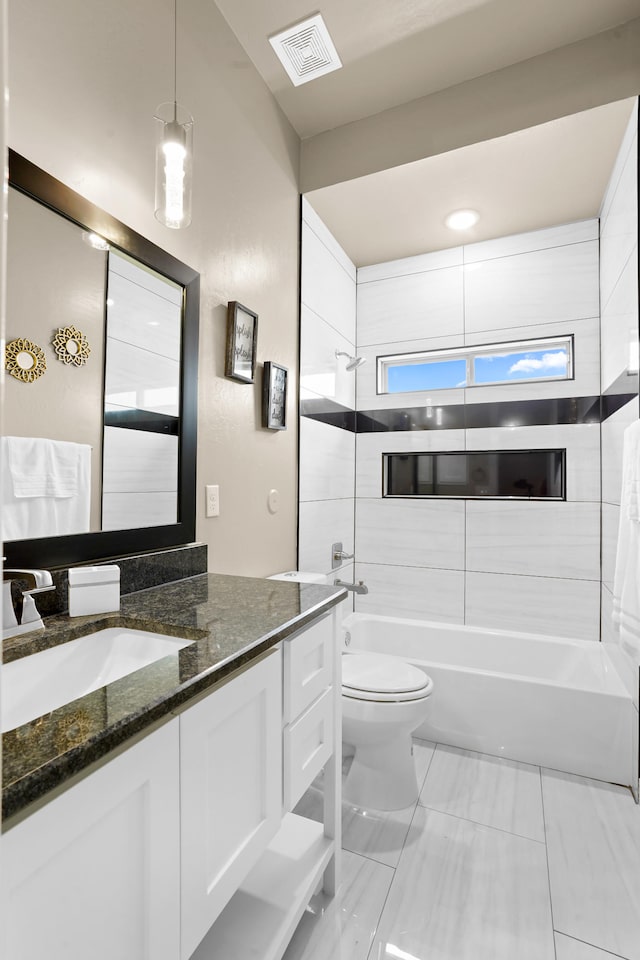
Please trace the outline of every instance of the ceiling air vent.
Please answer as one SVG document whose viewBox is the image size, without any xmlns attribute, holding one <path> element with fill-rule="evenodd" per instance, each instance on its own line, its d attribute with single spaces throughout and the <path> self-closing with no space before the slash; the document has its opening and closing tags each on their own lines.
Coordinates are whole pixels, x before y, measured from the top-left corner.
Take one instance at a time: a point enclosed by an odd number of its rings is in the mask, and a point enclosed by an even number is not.
<svg viewBox="0 0 640 960">
<path fill-rule="evenodd" d="M 340 68 L 342 64 L 321 15 L 317 14 L 302 21 L 270 37 L 269 41 L 294 85 L 297 86 Z"/>
</svg>

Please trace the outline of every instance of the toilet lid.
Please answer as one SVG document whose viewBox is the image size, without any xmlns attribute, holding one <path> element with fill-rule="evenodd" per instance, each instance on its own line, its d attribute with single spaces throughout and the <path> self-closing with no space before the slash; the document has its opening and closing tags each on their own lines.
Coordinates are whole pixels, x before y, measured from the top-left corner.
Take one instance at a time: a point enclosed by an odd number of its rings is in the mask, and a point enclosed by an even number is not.
<svg viewBox="0 0 640 960">
<path fill-rule="evenodd" d="M 431 691 L 432 681 L 422 670 L 398 658 L 374 654 L 345 654 L 342 658 L 342 684 L 344 693 L 348 696 L 376 699 L 365 694 L 382 695 L 383 699 L 401 696 L 408 699 L 425 696 Z"/>
</svg>

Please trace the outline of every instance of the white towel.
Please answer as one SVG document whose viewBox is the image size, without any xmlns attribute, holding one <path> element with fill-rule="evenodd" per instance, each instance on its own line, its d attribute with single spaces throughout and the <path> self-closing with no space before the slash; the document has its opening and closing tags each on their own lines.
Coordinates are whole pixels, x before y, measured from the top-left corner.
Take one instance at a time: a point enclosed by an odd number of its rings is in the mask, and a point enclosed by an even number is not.
<svg viewBox="0 0 640 960">
<path fill-rule="evenodd" d="M 4 540 L 19 540 L 90 532 L 91 480 L 91 447 L 85 444 L 51 441 L 32 441 L 27 438 L 2 437 L 2 512 L 1 535 Z M 21 467 L 20 452 L 27 454 L 37 446 L 60 443 L 60 456 L 47 457 L 38 449 L 33 460 L 34 476 L 31 484 L 27 462 Z"/>
<path fill-rule="evenodd" d="M 618 634 L 621 646 L 636 664 L 640 664 L 640 420 L 633 422 L 625 431 L 623 445 L 622 483 L 620 513 L 614 583 L 613 616 L 614 628 Z"/>
<path fill-rule="evenodd" d="M 77 495 L 82 445 L 45 438 L 15 437 L 8 436 L 6 446 L 14 496 L 19 498 L 28 497 L 72 497 Z"/>
</svg>

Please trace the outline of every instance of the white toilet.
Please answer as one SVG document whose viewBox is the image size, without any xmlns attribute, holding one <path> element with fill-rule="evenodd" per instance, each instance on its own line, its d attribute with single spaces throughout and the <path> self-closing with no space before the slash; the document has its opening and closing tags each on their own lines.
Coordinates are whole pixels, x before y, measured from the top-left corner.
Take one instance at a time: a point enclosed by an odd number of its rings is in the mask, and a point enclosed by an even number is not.
<svg viewBox="0 0 640 960">
<path fill-rule="evenodd" d="M 381 810 L 396 810 L 412 805 L 418 798 L 418 785 L 412 753 L 412 735 L 426 718 L 434 682 L 422 670 L 394 656 L 355 652 L 342 653 L 342 742 L 354 748 L 353 760 L 343 788 L 344 799 L 353 805 Z M 269 578 L 298 582 L 327 583 L 329 578 L 315 573 L 289 571 Z"/>
<path fill-rule="evenodd" d="M 412 734 L 426 718 L 434 682 L 422 670 L 394 656 L 354 652 L 342 654 L 342 695 L 343 741 L 356 749 L 343 789 L 344 800 L 357 806 L 382 810 L 400 809 L 414 803 L 418 796 L 418 785 L 412 753 Z"/>
</svg>

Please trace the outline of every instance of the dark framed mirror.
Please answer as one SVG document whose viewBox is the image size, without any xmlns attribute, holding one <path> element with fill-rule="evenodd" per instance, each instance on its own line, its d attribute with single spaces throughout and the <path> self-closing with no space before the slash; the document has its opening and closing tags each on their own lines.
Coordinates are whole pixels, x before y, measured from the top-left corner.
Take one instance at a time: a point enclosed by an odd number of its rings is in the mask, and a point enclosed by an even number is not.
<svg viewBox="0 0 640 960">
<path fill-rule="evenodd" d="M 16 355 L 5 379 L 3 441 L 3 550 L 9 567 L 56 567 L 187 544 L 195 540 L 195 509 L 199 300 L 200 274 L 10 149 L 7 304 L 7 346 Z"/>
</svg>

